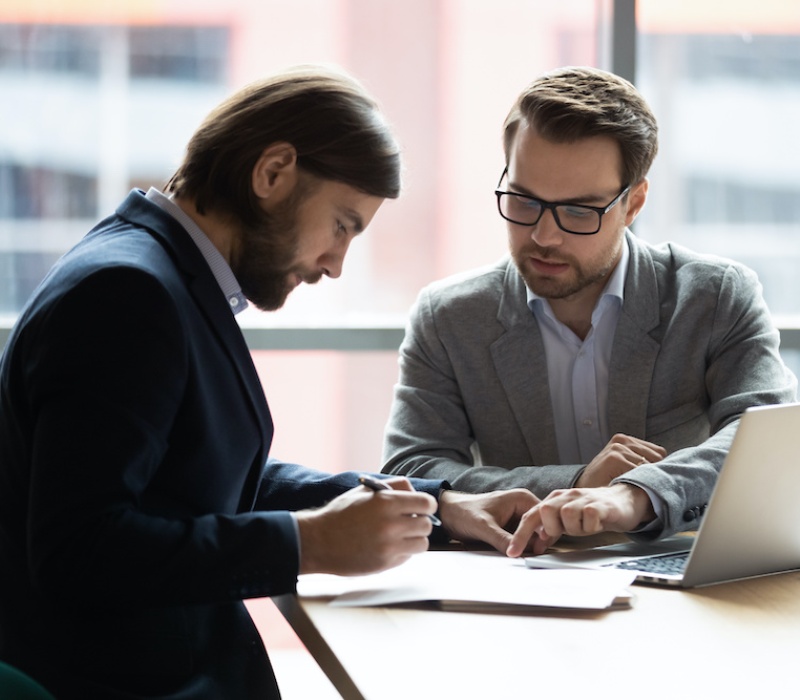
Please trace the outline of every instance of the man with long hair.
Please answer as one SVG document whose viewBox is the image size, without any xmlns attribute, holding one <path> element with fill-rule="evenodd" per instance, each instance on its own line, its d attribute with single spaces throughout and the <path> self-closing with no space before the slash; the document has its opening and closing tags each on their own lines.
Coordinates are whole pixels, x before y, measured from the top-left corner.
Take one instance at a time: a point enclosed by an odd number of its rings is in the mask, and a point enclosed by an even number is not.
<svg viewBox="0 0 800 700">
<path fill-rule="evenodd" d="M 167 699 L 208 700 L 280 697 L 269 661 L 242 599 L 294 592 L 299 572 L 358 574 L 384 570 L 427 548 L 429 536 L 483 539 L 503 551 L 511 539 L 505 528 L 537 501 L 526 489 L 479 496 L 451 492 L 444 480 L 392 480 L 392 490 L 374 492 L 358 484 L 357 473 L 327 474 L 269 458 L 274 425 L 250 354 L 234 316 L 251 302 L 266 310 L 278 309 L 297 285 L 339 276 L 348 246 L 367 226 L 383 200 L 400 193 L 400 152 L 376 105 L 356 81 L 335 71 L 302 67 L 246 87 L 209 115 L 190 141 L 185 158 L 165 190 L 135 191 L 54 266 L 22 311 L 5 348 L 0 369 L 0 658 L 33 676 L 61 700 Z M 433 532 L 429 517 L 437 510 L 444 525 Z"/>
</svg>

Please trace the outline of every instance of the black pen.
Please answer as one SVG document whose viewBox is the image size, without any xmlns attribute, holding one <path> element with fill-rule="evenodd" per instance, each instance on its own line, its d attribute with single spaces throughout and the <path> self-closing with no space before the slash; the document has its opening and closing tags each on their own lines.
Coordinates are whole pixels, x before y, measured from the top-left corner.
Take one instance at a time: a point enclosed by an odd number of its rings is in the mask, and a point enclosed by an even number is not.
<svg viewBox="0 0 800 700">
<path fill-rule="evenodd" d="M 362 475 L 359 479 L 360 483 L 374 491 L 388 490 L 392 490 L 391 486 L 384 481 L 368 475 Z M 439 518 L 434 515 L 425 515 L 435 527 L 443 525 Z"/>
</svg>

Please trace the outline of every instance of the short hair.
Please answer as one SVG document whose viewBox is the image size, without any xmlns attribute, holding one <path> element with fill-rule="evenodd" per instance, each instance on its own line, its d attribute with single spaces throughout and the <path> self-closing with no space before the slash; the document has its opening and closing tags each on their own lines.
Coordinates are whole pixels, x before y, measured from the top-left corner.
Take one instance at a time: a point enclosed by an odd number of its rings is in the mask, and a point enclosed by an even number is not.
<svg viewBox="0 0 800 700">
<path fill-rule="evenodd" d="M 244 87 L 211 112 L 190 139 L 183 161 L 167 183 L 166 189 L 179 196 L 191 198 L 200 214 L 212 211 L 233 216 L 252 226 L 262 214 L 252 187 L 252 172 L 264 149 L 273 143 L 288 142 L 296 148 L 298 169 L 320 178 L 347 184 L 367 194 L 385 198 L 398 198 L 401 187 L 400 149 L 380 111 L 377 103 L 358 81 L 340 70 L 319 66 L 306 65 L 295 67 Z"/>
<path fill-rule="evenodd" d="M 580 139 L 601 135 L 611 137 L 618 143 L 622 158 L 622 179 L 624 185 L 636 184 L 646 176 L 655 157 L 658 146 L 658 129 L 655 117 L 643 97 L 630 82 L 616 75 L 599 69 L 586 67 L 566 67 L 545 74 L 533 81 L 520 95 L 506 118 L 504 126 L 504 147 L 507 164 L 515 137 L 523 120 L 544 138 L 557 143 L 573 142 Z"/>
</svg>

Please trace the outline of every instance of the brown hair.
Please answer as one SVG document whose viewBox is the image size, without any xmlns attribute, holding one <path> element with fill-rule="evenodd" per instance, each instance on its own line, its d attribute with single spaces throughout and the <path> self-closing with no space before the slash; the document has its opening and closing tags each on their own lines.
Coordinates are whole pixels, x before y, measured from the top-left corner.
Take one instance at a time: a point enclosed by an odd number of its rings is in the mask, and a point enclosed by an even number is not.
<svg viewBox="0 0 800 700">
<path fill-rule="evenodd" d="M 636 184 L 646 176 L 657 152 L 657 122 L 645 100 L 632 84 L 623 78 L 599 69 L 584 67 L 567 67 L 545 74 L 532 82 L 521 94 L 507 116 L 504 126 L 504 148 L 507 162 L 520 124 L 524 120 L 538 131 L 541 136 L 554 142 L 570 142 L 589 137 L 601 135 L 613 138 L 619 145 L 622 158 L 622 182 L 627 185 Z"/>
<path fill-rule="evenodd" d="M 250 226 L 259 220 L 261 212 L 251 186 L 252 170 L 265 147 L 277 142 L 288 142 L 296 148 L 300 169 L 317 177 L 344 183 L 368 194 L 384 198 L 396 198 L 400 192 L 400 150 L 376 103 L 356 80 L 341 72 L 317 66 L 299 66 L 243 88 L 212 111 L 191 138 L 183 161 L 166 185 L 167 191 L 192 199 L 199 212 L 213 211 L 234 216 Z"/>
</svg>

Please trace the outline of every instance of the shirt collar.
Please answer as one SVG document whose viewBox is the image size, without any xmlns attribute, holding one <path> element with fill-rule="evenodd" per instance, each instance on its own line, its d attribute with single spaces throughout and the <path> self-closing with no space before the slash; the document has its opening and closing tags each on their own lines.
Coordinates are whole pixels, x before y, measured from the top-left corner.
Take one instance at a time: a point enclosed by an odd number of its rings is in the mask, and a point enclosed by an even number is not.
<svg viewBox="0 0 800 700">
<path fill-rule="evenodd" d="M 225 259 L 208 237 L 192 219 L 172 200 L 171 196 L 167 196 L 152 186 L 147 193 L 146 197 L 175 219 L 182 225 L 196 245 L 209 266 L 233 313 L 238 314 L 248 306 L 247 300 L 244 296 L 231 268 Z"/>
</svg>

